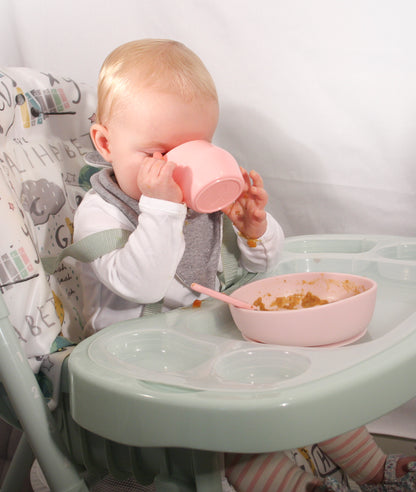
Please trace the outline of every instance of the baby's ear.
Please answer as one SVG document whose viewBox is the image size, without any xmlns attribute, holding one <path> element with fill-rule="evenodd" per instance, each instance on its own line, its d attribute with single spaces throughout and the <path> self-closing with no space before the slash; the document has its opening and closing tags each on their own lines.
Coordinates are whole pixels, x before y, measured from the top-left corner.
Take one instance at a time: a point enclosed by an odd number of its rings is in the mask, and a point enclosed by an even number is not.
<svg viewBox="0 0 416 492">
<path fill-rule="evenodd" d="M 98 123 L 94 123 L 90 128 L 90 135 L 96 149 L 106 161 L 111 163 L 111 152 L 109 146 L 108 131 L 106 127 Z"/>
</svg>

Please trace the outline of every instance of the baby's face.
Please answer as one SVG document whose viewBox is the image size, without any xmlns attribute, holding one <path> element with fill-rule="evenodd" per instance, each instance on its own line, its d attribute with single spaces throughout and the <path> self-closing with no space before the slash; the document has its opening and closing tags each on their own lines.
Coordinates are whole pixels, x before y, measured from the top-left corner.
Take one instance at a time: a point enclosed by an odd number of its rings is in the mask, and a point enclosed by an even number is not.
<svg viewBox="0 0 416 492">
<path fill-rule="evenodd" d="M 146 90 L 133 100 L 130 101 L 116 113 L 107 127 L 108 131 L 108 143 L 112 165 L 120 187 L 128 196 L 137 199 L 141 196 L 136 182 L 138 169 L 145 157 L 151 156 L 156 152 L 164 154 L 180 144 L 193 140 L 204 140 L 211 141 L 218 122 L 218 104 L 214 101 L 198 100 L 190 102 L 185 102 L 177 95 Z"/>
</svg>

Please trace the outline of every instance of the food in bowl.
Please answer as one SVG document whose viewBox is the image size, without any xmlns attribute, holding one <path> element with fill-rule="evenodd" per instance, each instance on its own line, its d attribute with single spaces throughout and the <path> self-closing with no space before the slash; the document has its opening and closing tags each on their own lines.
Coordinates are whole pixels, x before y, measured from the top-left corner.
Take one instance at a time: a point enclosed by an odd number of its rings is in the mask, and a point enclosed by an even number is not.
<svg viewBox="0 0 416 492">
<path fill-rule="evenodd" d="M 350 274 L 327 272 L 307 272 L 277 276 L 264 279 L 248 284 L 238 289 L 231 295 L 245 302 L 255 305 L 258 310 L 249 310 L 229 306 L 234 321 L 244 337 L 249 340 L 282 345 L 315 346 L 342 345 L 353 341 L 363 336 L 372 317 L 375 308 L 377 285 L 372 279 Z"/>
<path fill-rule="evenodd" d="M 273 300 L 269 303 L 269 307 L 266 307 L 264 298 L 262 297 L 257 298 L 252 304 L 261 311 L 273 311 L 285 309 L 285 310 L 305 308 L 313 307 L 319 305 L 328 304 L 329 301 L 325 299 L 321 299 L 308 291 L 306 294 L 300 293 L 272 298 L 270 294 L 266 294 L 266 297 L 270 297 Z"/>
<path fill-rule="evenodd" d="M 293 309 L 308 308 L 336 301 L 337 299 L 332 300 L 322 299 L 309 290 L 305 293 L 303 288 L 302 291 L 286 296 L 273 296 L 269 293 L 265 294 L 265 296 L 257 298 L 253 303 L 253 305 L 262 311 L 273 311 L 285 309 L 287 310 Z M 342 282 L 342 288 L 351 295 L 356 295 L 367 289 L 362 285 L 356 285 L 347 279 Z M 322 279 L 318 278 L 310 281 L 305 281 L 301 284 L 306 287 Z M 330 279 L 326 279 L 327 282 L 339 282 L 339 280 Z"/>
</svg>

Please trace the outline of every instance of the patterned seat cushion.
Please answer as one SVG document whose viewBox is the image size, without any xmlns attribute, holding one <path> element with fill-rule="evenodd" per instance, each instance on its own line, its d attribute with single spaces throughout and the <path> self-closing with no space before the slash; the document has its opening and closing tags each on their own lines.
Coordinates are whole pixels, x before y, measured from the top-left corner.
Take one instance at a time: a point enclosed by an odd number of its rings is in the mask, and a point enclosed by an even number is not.
<svg viewBox="0 0 416 492">
<path fill-rule="evenodd" d="M 49 353 L 56 336 L 61 333 L 72 341 L 77 342 L 82 338 L 81 292 L 76 265 L 68 260 L 51 276 L 45 274 L 39 261 L 42 256 L 56 255 L 72 241 L 74 211 L 89 188 L 89 177 L 96 169 L 85 164 L 83 156 L 93 148 L 89 135 L 89 128 L 95 105 L 95 90 L 69 78 L 25 68 L 0 68 L 0 210 L 2 229 L 0 237 L 0 288 L 10 312 L 10 317 L 33 370 L 37 372 L 44 356 Z"/>
</svg>

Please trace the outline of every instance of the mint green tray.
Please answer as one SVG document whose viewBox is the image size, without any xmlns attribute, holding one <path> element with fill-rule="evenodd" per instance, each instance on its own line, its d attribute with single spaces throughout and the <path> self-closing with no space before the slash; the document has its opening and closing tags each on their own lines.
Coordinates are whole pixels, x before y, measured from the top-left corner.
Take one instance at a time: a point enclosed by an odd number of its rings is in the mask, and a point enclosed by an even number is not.
<svg viewBox="0 0 416 492">
<path fill-rule="evenodd" d="M 287 449 L 320 441 L 373 420 L 404 403 L 416 395 L 416 384 L 411 376 L 416 369 L 416 239 L 400 237 L 343 235 L 289 237 L 280 265 L 270 275 L 309 271 L 332 271 L 350 273 L 372 277 L 378 284 L 376 309 L 366 334 L 354 344 L 337 348 L 307 348 L 266 345 L 244 341 L 232 320 L 227 306 L 215 300 L 205 300 L 200 308 L 187 308 L 156 316 L 128 321 L 110 327 L 77 345 L 69 359 L 71 410 L 74 420 L 87 430 L 128 445 L 190 448 L 217 451 L 260 452 Z"/>
</svg>

